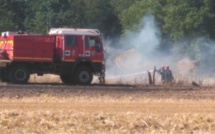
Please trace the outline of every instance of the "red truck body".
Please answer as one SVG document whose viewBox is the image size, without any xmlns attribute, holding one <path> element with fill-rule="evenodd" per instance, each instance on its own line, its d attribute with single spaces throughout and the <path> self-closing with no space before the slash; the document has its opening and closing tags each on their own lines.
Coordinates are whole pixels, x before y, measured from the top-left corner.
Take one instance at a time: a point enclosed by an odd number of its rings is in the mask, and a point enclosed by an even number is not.
<svg viewBox="0 0 215 134">
<path fill-rule="evenodd" d="M 48 35 L 36 34 L 19 34 L 7 32 L 3 32 L 0 38 L 0 76 L 1 80 L 14 83 L 25 83 L 28 81 L 30 74 L 37 73 L 38 75 L 42 75 L 47 73 L 58 74 L 63 82 L 67 84 L 90 84 L 92 80 L 93 75 L 96 75 L 104 79 L 105 66 L 104 61 L 104 48 L 100 32 L 98 30 L 90 29 L 73 29 L 57 28 L 55 29 L 51 29 Z"/>
<path fill-rule="evenodd" d="M 6 38 L 2 37 L 0 37 L 1 44 L 0 49 L 0 50 L 4 50 L 8 56 L 2 57 L 2 59 L 8 59 L 12 61 L 24 61 L 33 62 L 31 61 L 38 62 L 53 62 L 54 48 L 54 36 L 33 35 L 11 35 Z"/>
</svg>

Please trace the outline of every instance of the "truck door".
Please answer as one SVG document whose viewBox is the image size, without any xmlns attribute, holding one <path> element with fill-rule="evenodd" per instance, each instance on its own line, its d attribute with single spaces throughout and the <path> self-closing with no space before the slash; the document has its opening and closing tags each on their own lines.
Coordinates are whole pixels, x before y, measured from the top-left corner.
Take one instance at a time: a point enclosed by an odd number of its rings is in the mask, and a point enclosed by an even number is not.
<svg viewBox="0 0 215 134">
<path fill-rule="evenodd" d="M 64 61 L 68 62 L 72 62 L 76 60 L 79 56 L 83 54 L 83 45 L 82 36 L 72 35 L 65 35 L 64 38 L 64 49 L 63 54 L 64 52 L 63 56 L 64 54 Z"/>
<path fill-rule="evenodd" d="M 103 48 L 102 43 L 99 37 L 97 36 L 85 36 L 85 57 L 89 58 L 90 59 L 94 62 L 100 62 L 102 61 L 104 57 L 103 56 Z"/>
</svg>

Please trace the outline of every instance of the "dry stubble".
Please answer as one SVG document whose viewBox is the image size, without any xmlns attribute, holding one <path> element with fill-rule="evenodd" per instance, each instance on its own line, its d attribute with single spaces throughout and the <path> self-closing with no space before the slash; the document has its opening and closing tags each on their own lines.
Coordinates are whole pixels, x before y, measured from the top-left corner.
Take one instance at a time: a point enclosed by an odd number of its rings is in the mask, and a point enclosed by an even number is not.
<svg viewBox="0 0 215 134">
<path fill-rule="evenodd" d="M 0 128 L 2 133 L 85 133 L 166 133 L 215 133 L 215 100 L 215 90 L 211 88 L 176 87 L 167 87 L 131 86 L 88 86 L 65 86 L 60 84 L 56 85 L 43 85 L 32 84 L 28 85 L 2 85 L 0 89 Z"/>
</svg>

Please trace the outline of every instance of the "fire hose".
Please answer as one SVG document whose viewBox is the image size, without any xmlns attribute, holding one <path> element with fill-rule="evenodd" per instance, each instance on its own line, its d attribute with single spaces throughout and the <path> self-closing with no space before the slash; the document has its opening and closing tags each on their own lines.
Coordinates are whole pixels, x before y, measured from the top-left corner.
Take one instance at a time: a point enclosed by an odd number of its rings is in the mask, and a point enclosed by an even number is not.
<svg viewBox="0 0 215 134">
<path fill-rule="evenodd" d="M 128 74 L 118 75 L 114 75 L 106 76 L 107 79 L 108 77 L 108 79 L 120 77 L 121 79 L 121 77 L 125 77 L 136 76 L 146 74 L 149 72 L 150 72 L 150 73 L 154 71 L 155 70 L 148 70 L 150 71 L 145 71 L 141 72 Z"/>
</svg>

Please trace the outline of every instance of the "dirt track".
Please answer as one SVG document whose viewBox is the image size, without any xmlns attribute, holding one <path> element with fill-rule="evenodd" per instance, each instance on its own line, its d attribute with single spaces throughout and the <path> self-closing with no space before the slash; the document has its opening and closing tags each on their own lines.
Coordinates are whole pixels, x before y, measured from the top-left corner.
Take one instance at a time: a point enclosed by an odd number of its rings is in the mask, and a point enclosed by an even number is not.
<svg viewBox="0 0 215 134">
<path fill-rule="evenodd" d="M 167 113 L 186 113 L 191 112 L 200 113 L 211 113 L 215 111 L 215 105 L 213 105 L 215 97 L 215 90 L 212 88 L 199 88 L 188 86 L 142 86 L 120 85 L 102 85 L 80 86 L 70 86 L 59 84 L 35 84 L 31 83 L 26 85 L 18 85 L 4 84 L 0 85 L 0 110 L 8 109 L 9 110 L 18 109 L 30 111 L 35 109 L 42 110 L 71 110 L 87 112 L 108 112 L 112 113 L 129 112 L 146 112 L 154 113 L 152 112 Z M 207 105 L 204 103 L 207 99 Z M 204 105 L 204 111 L 202 108 Z"/>
<path fill-rule="evenodd" d="M 47 83 L 39 84 L 35 83 L 31 83 L 24 85 L 9 84 L 5 83 L 1 83 L 0 86 L 0 97 L 12 98 L 18 96 L 22 98 L 23 97 L 37 97 L 46 94 L 46 95 L 50 95 L 54 97 L 58 97 L 62 96 L 66 97 L 83 96 L 87 96 L 92 98 L 96 98 L 96 94 L 99 97 L 105 96 L 109 96 L 111 98 L 115 99 L 124 97 L 129 96 L 133 96 L 135 100 L 136 99 L 139 99 L 143 97 L 146 98 L 148 97 L 158 99 L 198 99 L 196 100 L 203 99 L 215 99 L 215 88 L 211 87 L 206 87 L 182 86 L 145 86 L 141 85 L 137 86 L 131 85 L 103 85 L 95 84 L 88 86 L 69 85 L 65 85 L 57 83 L 51 83 L 53 84 Z"/>
</svg>

